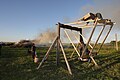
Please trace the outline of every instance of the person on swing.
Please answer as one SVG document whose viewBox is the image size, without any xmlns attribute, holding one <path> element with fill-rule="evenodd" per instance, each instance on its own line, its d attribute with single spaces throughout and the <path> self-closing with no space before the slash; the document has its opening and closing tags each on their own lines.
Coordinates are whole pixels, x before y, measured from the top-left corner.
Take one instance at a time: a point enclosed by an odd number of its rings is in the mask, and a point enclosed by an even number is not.
<svg viewBox="0 0 120 80">
<path fill-rule="evenodd" d="M 89 52 L 88 48 L 86 48 L 85 52 L 82 58 L 80 56 L 79 60 L 84 61 L 92 62 L 91 61 L 90 57 L 89 59 L 90 50 Z M 82 44 L 80 48 L 80 55 L 82 55 L 82 53 L 86 45 L 87 44 L 82 43 Z"/>
</svg>

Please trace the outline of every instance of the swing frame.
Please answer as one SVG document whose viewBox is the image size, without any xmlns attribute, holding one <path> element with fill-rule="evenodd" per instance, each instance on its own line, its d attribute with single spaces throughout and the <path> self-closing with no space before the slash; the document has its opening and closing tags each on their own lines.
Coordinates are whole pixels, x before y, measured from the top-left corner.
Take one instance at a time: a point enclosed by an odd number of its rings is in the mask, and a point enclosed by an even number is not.
<svg viewBox="0 0 120 80">
<path fill-rule="evenodd" d="M 87 28 L 91 26 L 89 25 L 87 25 L 80 27 L 81 26 L 77 27 L 71 26 L 71 24 L 79 24 L 80 26 L 81 22 L 76 22 L 68 24 L 64 24 L 58 23 L 57 26 L 58 26 L 57 35 L 53 42 L 52 43 L 50 47 L 46 53 L 44 57 L 38 66 L 37 69 L 39 69 L 43 63 L 48 57 L 48 56 L 50 53 L 50 52 L 55 45 L 55 43 L 57 47 L 56 48 L 56 64 L 59 65 L 60 59 L 60 47 L 63 54 L 67 67 L 68 70 L 71 75 L 72 75 L 72 72 L 66 56 L 63 46 L 62 42 L 60 38 L 60 36 L 61 28 L 65 30 L 64 31 L 70 42 L 71 42 L 74 49 L 75 50 L 71 55 L 70 57 L 71 59 L 74 53 L 75 52 L 76 52 L 79 58 L 82 58 L 85 53 L 85 52 L 89 45 L 91 49 L 89 55 L 89 56 L 95 65 L 96 66 L 98 66 L 97 62 L 95 60 L 91 54 L 92 54 L 94 49 L 100 38 L 106 26 L 106 25 L 110 25 L 110 29 L 109 27 L 108 31 L 101 44 L 97 51 L 97 53 L 99 53 L 102 47 L 110 32 L 111 31 L 114 24 L 114 22 L 110 22 L 112 21 L 107 19 L 103 19 L 95 18 L 97 19 L 90 21 L 86 21 L 90 23 L 92 22 L 92 26 L 90 27 L 93 27 L 92 31 L 88 40 L 86 40 L 84 36 L 82 34 L 82 28 Z M 65 29 L 71 30 L 78 31 L 80 36 L 80 39 L 77 39 L 77 37 L 74 37 L 80 42 L 77 42 L 81 45 L 84 44 L 83 38 L 87 41 L 86 45 L 83 50 L 81 55 L 80 55 L 78 50 L 77 49 L 77 48 L 72 41 L 69 35 Z M 102 28 L 100 32 L 94 45 L 93 46 L 90 44 L 91 38 L 92 38 L 94 33 L 97 26 L 102 26 Z"/>
</svg>

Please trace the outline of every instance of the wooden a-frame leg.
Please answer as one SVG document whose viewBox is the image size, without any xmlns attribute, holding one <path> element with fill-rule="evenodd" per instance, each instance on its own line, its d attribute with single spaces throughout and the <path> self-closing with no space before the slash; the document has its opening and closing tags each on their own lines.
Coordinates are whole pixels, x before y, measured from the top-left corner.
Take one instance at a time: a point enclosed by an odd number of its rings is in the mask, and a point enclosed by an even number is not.
<svg viewBox="0 0 120 80">
<path fill-rule="evenodd" d="M 105 23 L 101 30 L 95 43 L 93 46 L 93 47 L 90 51 L 89 55 L 91 55 L 93 51 L 99 40 L 105 28 L 106 24 L 107 23 Z"/>
<path fill-rule="evenodd" d="M 74 50 L 71 55 L 70 58 L 74 57 L 73 56 L 73 54 L 77 51 Z M 78 48 L 79 44 L 77 44 L 76 48 Z"/>
<path fill-rule="evenodd" d="M 68 34 L 66 30 L 64 30 L 64 31 L 70 42 L 71 42 L 74 49 L 80 58 L 80 55 L 74 44 Z"/>
<path fill-rule="evenodd" d="M 84 49 L 83 50 L 82 55 L 80 57 L 82 58 L 90 42 L 95 30 L 97 25 L 98 18 L 97 18 L 94 24 L 94 26 L 91 33 L 89 38 Z"/>
<path fill-rule="evenodd" d="M 98 65 L 92 56 L 90 56 L 90 57 L 95 65 L 97 68 L 98 66 Z"/>
<path fill-rule="evenodd" d="M 38 69 L 39 69 L 43 62 L 47 59 L 48 55 L 50 52 L 52 48 L 55 44 L 58 38 L 59 37 L 56 37 L 53 42 L 51 46 L 50 47 L 42 60 L 37 68 Z"/>
<path fill-rule="evenodd" d="M 71 69 L 68 62 L 67 57 L 66 58 L 65 52 L 63 48 L 61 40 L 59 40 L 60 46 L 65 60 L 69 73 L 72 75 Z"/>
<path fill-rule="evenodd" d="M 101 45 L 100 46 L 100 47 L 97 52 L 98 53 L 99 53 L 103 45 L 109 34 L 112 29 L 113 25 L 114 24 L 112 24 L 105 37 Z"/>
</svg>

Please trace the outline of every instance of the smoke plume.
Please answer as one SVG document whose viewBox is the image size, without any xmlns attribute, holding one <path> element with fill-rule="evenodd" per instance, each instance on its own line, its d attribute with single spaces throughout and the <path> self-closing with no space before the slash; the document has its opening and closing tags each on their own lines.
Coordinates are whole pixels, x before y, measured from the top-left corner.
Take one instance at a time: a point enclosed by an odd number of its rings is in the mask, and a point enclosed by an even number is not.
<svg viewBox="0 0 120 80">
<path fill-rule="evenodd" d="M 56 36 L 56 30 L 52 28 L 47 28 L 49 29 L 45 29 L 47 30 L 39 34 L 37 38 L 36 37 L 35 42 L 36 44 L 40 44 L 51 43 L 53 41 Z"/>
</svg>

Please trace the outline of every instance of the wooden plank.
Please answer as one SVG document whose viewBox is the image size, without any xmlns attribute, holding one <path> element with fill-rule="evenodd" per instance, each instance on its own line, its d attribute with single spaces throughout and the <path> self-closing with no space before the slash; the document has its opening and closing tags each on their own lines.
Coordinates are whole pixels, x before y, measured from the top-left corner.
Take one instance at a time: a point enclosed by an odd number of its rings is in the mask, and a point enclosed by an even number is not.
<svg viewBox="0 0 120 80">
<path fill-rule="evenodd" d="M 102 47 L 109 34 L 112 29 L 113 25 L 111 25 L 110 28 L 107 33 L 101 45 L 100 46 L 100 47 L 97 52 L 98 54 L 100 51 L 100 50 Z"/>
<path fill-rule="evenodd" d="M 90 42 L 94 32 L 97 25 L 98 17 L 95 22 L 94 27 L 89 38 L 87 43 L 82 53 L 81 58 L 83 56 L 86 50 L 88 45 L 89 45 Z"/>
<path fill-rule="evenodd" d="M 70 58 L 72 58 L 74 53 L 75 53 L 75 50 L 74 50 L 71 55 Z M 76 47 L 77 49 L 79 45 L 79 42 Z"/>
<path fill-rule="evenodd" d="M 118 45 L 117 34 L 115 34 L 115 39 L 116 45 L 116 49 L 118 52 Z"/>
<path fill-rule="evenodd" d="M 72 32 L 72 33 L 80 45 L 82 45 L 81 41 L 78 39 L 76 35 Z"/>
<path fill-rule="evenodd" d="M 99 35 L 93 47 L 90 52 L 90 55 L 92 53 L 95 47 L 98 42 L 98 41 L 100 38 L 105 28 L 106 24 L 107 23 L 105 23 L 99 34 Z"/>
<path fill-rule="evenodd" d="M 97 68 L 98 66 L 98 65 L 92 56 L 90 56 L 90 57 L 95 65 Z"/>
<path fill-rule="evenodd" d="M 73 47 L 77 53 L 80 58 L 80 55 L 74 44 L 70 38 L 67 32 L 66 31 L 65 29 L 64 31 L 69 40 L 72 44 Z"/>
<path fill-rule="evenodd" d="M 58 40 L 60 39 L 60 27 L 58 22 L 58 30 L 57 34 L 58 38 L 57 42 L 56 55 L 56 65 L 58 66 L 59 65 L 60 57 L 59 58 L 60 52 L 60 45 Z"/>
<path fill-rule="evenodd" d="M 78 42 L 77 46 L 75 47 L 78 48 L 80 44 L 81 47 L 82 44 L 75 34 L 72 32 L 72 33 Z M 75 52 L 75 50 L 74 50 L 71 55 L 70 58 L 72 58 L 72 57 Z"/>
<path fill-rule="evenodd" d="M 85 41 L 86 43 L 87 41 L 87 40 L 83 35 L 79 33 L 79 36 L 80 34 Z M 89 43 L 90 48 L 93 48 L 91 44 Z"/>
<path fill-rule="evenodd" d="M 112 20 L 106 19 L 101 19 L 103 20 L 98 20 L 98 23 L 102 23 L 102 24 L 106 23 L 106 25 L 113 25 L 115 23 L 110 21 Z"/>
<path fill-rule="evenodd" d="M 54 40 L 52 44 L 48 50 L 44 57 L 38 66 L 37 69 L 39 69 L 42 64 L 47 58 L 51 50 L 55 44 L 58 38 L 58 35 Z"/>
<path fill-rule="evenodd" d="M 65 52 L 63 48 L 61 40 L 59 39 L 60 46 L 65 60 L 69 73 L 72 75 L 71 69 L 68 62 L 67 58 L 65 54 Z"/>
<path fill-rule="evenodd" d="M 80 35 L 80 40 L 81 44 L 84 44 L 83 37 Z M 82 33 L 82 28 L 80 28 L 80 33 L 81 35 Z"/>
<path fill-rule="evenodd" d="M 73 26 L 66 25 L 59 23 L 60 28 L 70 29 L 71 30 L 80 31 L 80 28 L 76 27 L 71 27 Z"/>
</svg>

